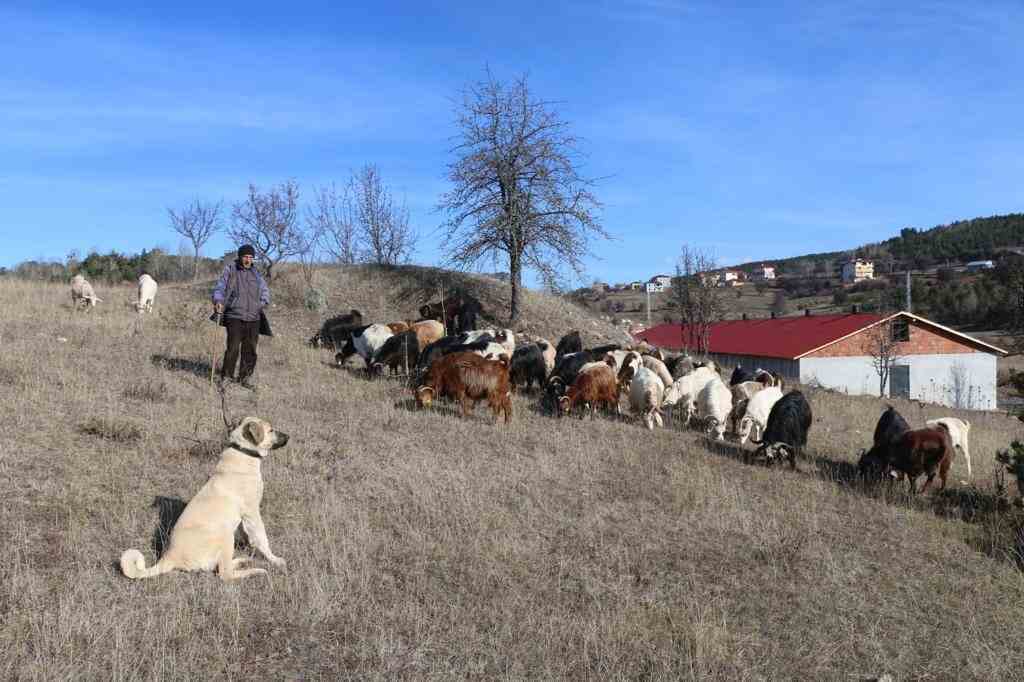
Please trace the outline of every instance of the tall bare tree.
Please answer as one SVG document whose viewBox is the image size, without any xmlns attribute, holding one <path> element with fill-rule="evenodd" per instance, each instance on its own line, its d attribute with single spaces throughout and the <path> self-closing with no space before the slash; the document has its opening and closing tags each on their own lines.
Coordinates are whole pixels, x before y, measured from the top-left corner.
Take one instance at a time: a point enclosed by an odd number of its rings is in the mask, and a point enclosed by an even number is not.
<svg viewBox="0 0 1024 682">
<path fill-rule="evenodd" d="M 265 266 L 267 278 L 273 279 L 273 267 L 281 261 L 299 254 L 307 244 L 298 222 L 299 186 L 293 179 L 262 192 L 251 182 L 246 200 L 234 204 L 228 234 L 237 244 L 250 243 L 257 252 L 257 257 Z"/>
<path fill-rule="evenodd" d="M 438 208 L 447 214 L 442 247 L 449 253 L 448 262 L 459 267 L 475 267 L 487 259 L 508 259 L 511 286 L 510 321 L 519 318 L 523 268 L 528 267 L 538 272 L 545 284 L 558 283 L 562 266 L 567 266 L 582 278 L 584 257 L 588 252 L 588 237 L 609 237 L 595 217 L 600 204 L 591 191 L 594 181 L 584 178 L 579 171 L 579 142 L 554 110 L 553 103 L 532 97 L 525 75 L 506 87 L 488 72 L 485 80 L 466 88 L 456 122 L 460 131 L 452 151 L 457 157 L 447 169 L 453 188 L 441 196 Z"/>
<path fill-rule="evenodd" d="M 350 178 L 349 193 L 353 202 L 360 260 L 381 265 L 396 265 L 409 262 L 419 235 L 411 228 L 408 208 L 404 204 L 398 205 L 382 181 L 379 170 L 375 165 L 368 164 Z"/>
<path fill-rule="evenodd" d="M 879 396 L 884 397 L 891 373 L 892 367 L 902 360 L 901 350 L 897 324 L 907 324 L 903 321 L 888 320 L 877 324 L 863 333 L 861 344 L 862 351 L 869 357 L 872 366 L 879 378 L 880 383 Z"/>
<path fill-rule="evenodd" d="M 219 201 L 215 203 L 203 201 L 197 198 L 177 211 L 168 207 L 172 229 L 189 241 L 193 249 L 193 258 L 192 279 L 196 278 L 198 274 L 199 261 L 201 249 L 213 235 L 221 229 L 221 214 L 223 202 Z"/>
<path fill-rule="evenodd" d="M 356 226 L 357 218 L 348 186 L 340 190 L 333 184 L 314 189 L 314 205 L 307 210 L 307 233 L 318 234 L 322 248 L 339 264 L 347 265 L 355 263 L 357 259 L 357 239 Z"/>
<path fill-rule="evenodd" d="M 724 310 L 716 290 L 717 279 L 712 272 L 716 267 L 715 261 L 709 254 L 684 244 L 676 266 L 676 274 L 672 281 L 670 299 L 680 318 L 684 348 L 705 357 L 709 351 L 711 326 L 722 317 Z"/>
</svg>

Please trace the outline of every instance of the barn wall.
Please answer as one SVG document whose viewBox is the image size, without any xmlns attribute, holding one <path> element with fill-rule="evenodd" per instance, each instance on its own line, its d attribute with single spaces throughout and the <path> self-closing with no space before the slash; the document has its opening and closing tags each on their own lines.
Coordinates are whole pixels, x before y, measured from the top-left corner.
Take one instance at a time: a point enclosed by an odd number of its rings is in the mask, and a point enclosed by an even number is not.
<svg viewBox="0 0 1024 682">
<path fill-rule="evenodd" d="M 996 386 L 997 358 L 989 353 L 962 353 L 926 355 L 908 355 L 896 364 L 910 365 L 910 397 L 927 402 L 970 409 L 996 409 Z M 799 361 L 800 383 L 816 383 L 854 395 L 878 395 L 879 379 L 867 355 L 824 358 L 804 358 Z"/>
<path fill-rule="evenodd" d="M 799 372 L 799 362 L 795 360 L 754 356 L 733 355 L 710 353 L 710 357 L 721 367 L 734 367 L 741 366 L 750 371 L 760 368 L 794 381 L 798 380 Z"/>
<path fill-rule="evenodd" d="M 927 325 L 923 325 L 913 320 L 909 320 L 909 341 L 899 343 L 894 346 L 894 352 L 900 356 L 947 354 L 962 354 L 979 352 L 975 346 L 969 345 L 955 335 Z M 869 329 L 858 333 L 811 353 L 807 357 L 859 357 L 865 355 L 866 349 L 870 347 L 873 330 Z"/>
</svg>

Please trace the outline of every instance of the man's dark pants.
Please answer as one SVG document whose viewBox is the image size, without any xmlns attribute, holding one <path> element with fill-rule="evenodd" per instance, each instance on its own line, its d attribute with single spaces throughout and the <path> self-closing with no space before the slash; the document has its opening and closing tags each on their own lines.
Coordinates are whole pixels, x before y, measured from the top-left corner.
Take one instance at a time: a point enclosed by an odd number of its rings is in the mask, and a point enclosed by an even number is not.
<svg viewBox="0 0 1024 682">
<path fill-rule="evenodd" d="M 252 375 L 257 361 L 257 354 L 256 350 L 259 336 L 259 321 L 253 321 L 249 322 L 236 319 L 227 318 L 225 322 L 227 331 L 227 347 L 224 355 L 221 374 L 225 377 L 229 378 L 233 377 L 236 364 L 239 358 L 239 351 L 241 351 L 241 362 L 238 375 L 238 381 L 244 381 Z"/>
</svg>

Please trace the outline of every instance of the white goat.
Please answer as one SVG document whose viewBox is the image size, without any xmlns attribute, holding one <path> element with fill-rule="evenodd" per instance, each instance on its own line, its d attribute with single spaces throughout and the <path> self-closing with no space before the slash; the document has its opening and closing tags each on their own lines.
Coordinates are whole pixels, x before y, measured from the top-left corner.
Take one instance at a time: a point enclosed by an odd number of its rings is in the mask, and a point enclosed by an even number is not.
<svg viewBox="0 0 1024 682">
<path fill-rule="evenodd" d="M 630 407 L 633 414 L 642 418 L 647 429 L 653 430 L 655 422 L 660 428 L 664 424 L 659 410 L 664 397 L 665 387 L 658 374 L 646 367 L 640 367 L 635 373 L 630 384 L 629 393 Z"/>
<path fill-rule="evenodd" d="M 138 280 L 138 298 L 135 305 L 137 312 L 152 312 L 153 307 L 158 288 L 157 282 L 150 275 L 143 273 Z"/>
<path fill-rule="evenodd" d="M 777 386 L 771 386 L 763 389 L 755 394 L 748 400 L 744 414 L 739 415 L 739 425 L 737 431 L 742 445 L 749 437 L 756 441 L 762 438 L 772 406 L 782 397 L 782 389 Z"/>
<path fill-rule="evenodd" d="M 700 367 L 675 380 L 672 385 L 666 391 L 663 401 L 662 406 L 670 406 L 682 401 L 685 410 L 684 414 L 685 422 L 688 423 L 693 411 L 697 397 L 706 385 L 715 379 L 720 379 L 719 375 L 713 370 L 707 367 Z"/>
<path fill-rule="evenodd" d="M 717 375 L 707 383 L 697 396 L 697 418 L 705 421 L 709 432 L 713 429 L 717 440 L 724 440 L 724 436 L 732 406 L 732 393 L 727 385 Z"/>
<path fill-rule="evenodd" d="M 944 426 L 949 433 L 951 442 L 954 448 L 959 448 L 963 453 L 967 464 L 968 478 L 972 478 L 972 472 L 968 441 L 971 426 L 969 421 L 956 418 L 949 417 L 945 418 L 932 419 L 926 421 L 926 426 L 935 428 L 940 425 Z"/>
<path fill-rule="evenodd" d="M 84 276 L 77 274 L 71 279 L 71 296 L 73 309 L 77 309 L 80 302 L 85 301 L 89 307 L 94 307 L 97 302 L 102 302 L 102 299 L 96 296 L 91 284 L 86 280 Z"/>
<path fill-rule="evenodd" d="M 670 387 L 674 381 L 664 362 L 658 358 L 651 355 L 642 355 L 642 362 L 643 366 L 657 374 L 666 388 Z"/>
</svg>

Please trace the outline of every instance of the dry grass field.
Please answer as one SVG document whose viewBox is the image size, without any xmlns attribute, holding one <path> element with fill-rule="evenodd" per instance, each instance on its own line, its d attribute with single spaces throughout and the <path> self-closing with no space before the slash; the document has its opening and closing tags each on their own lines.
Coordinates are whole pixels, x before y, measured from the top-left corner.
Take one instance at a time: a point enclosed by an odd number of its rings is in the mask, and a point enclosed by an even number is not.
<svg viewBox="0 0 1024 682">
<path fill-rule="evenodd" d="M 959 459 L 947 492 L 912 499 L 897 490 L 865 490 L 850 475 L 859 448 L 868 446 L 882 402 L 819 392 L 808 393 L 816 416 L 800 471 L 743 464 L 738 447 L 672 428 L 648 433 L 630 419 L 555 420 L 536 411 L 534 398 L 517 394 L 513 424 L 494 426 L 484 409 L 465 421 L 446 408 L 415 412 L 409 391 L 397 380 L 374 381 L 329 366 L 330 353 L 304 347 L 322 317 L 297 308 L 294 282 L 275 285 L 274 338 L 260 342 L 259 394 L 236 389 L 228 393 L 231 416 L 260 415 L 292 438 L 265 461 L 263 511 L 271 546 L 289 565 L 266 576 L 224 585 L 213 573 L 173 574 L 136 582 L 122 577 L 116 563 L 123 549 L 138 548 L 152 564 L 178 511 L 209 477 L 225 437 L 219 398 L 209 383 L 211 357 L 222 354 L 223 332 L 206 320 L 205 286 L 163 288 L 140 329 L 125 302 L 133 292 L 98 288 L 105 301 L 89 314 L 71 313 L 66 287 L 0 281 L 0 679 L 464 679 L 867 680 L 888 672 L 898 679 L 1020 679 L 1024 658 L 1024 578 L 1017 564 L 1014 537 L 1018 516 L 995 495 L 993 454 L 1022 431 L 1020 421 L 995 413 L 971 413 L 975 478 L 972 486 Z M 375 293 L 408 272 L 356 270 L 324 280 L 333 313 L 358 307 L 371 318 L 405 317 L 419 305 L 408 297 Z M 582 327 L 587 342 L 615 332 L 590 322 L 577 309 L 530 294 L 525 327 L 553 338 L 570 325 Z M 951 411 L 896 401 L 912 424 Z"/>
</svg>

